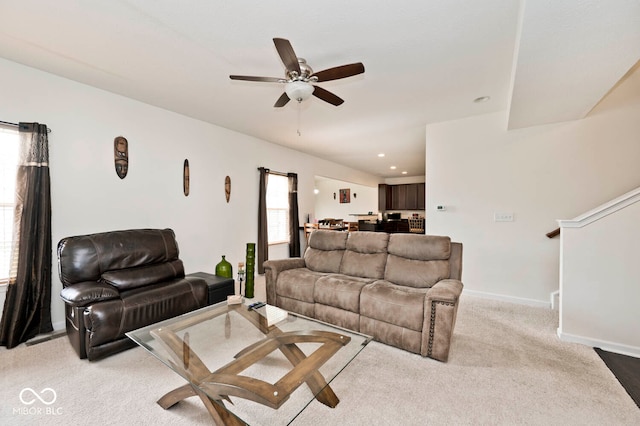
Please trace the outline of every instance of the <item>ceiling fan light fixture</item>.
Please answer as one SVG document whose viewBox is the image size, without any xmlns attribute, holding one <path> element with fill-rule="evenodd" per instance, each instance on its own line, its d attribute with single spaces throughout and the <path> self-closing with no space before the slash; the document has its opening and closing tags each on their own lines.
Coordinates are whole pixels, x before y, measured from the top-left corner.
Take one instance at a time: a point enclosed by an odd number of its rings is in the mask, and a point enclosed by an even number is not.
<svg viewBox="0 0 640 426">
<path fill-rule="evenodd" d="M 295 100 L 301 102 L 309 98 L 313 94 L 314 88 L 312 85 L 303 81 L 293 81 L 285 84 L 285 91 L 287 95 L 291 100 Z"/>
</svg>

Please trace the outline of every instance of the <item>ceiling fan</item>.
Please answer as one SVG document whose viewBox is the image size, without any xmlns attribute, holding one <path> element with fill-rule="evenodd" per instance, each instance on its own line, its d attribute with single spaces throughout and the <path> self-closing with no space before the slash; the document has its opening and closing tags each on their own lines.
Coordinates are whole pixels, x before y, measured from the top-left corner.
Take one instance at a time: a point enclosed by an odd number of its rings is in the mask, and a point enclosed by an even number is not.
<svg viewBox="0 0 640 426">
<path fill-rule="evenodd" d="M 364 73 L 364 65 L 360 62 L 331 68 L 315 73 L 307 63 L 305 59 L 297 57 L 289 41 L 282 38 L 274 38 L 273 40 L 277 51 L 285 67 L 285 78 L 230 75 L 231 80 L 238 80 L 262 82 L 272 82 L 285 84 L 285 91 L 275 103 L 273 107 L 283 107 L 292 99 L 302 102 L 312 95 L 333 105 L 338 106 L 345 102 L 340 97 L 314 84 L 315 83 L 340 79 Z"/>
</svg>

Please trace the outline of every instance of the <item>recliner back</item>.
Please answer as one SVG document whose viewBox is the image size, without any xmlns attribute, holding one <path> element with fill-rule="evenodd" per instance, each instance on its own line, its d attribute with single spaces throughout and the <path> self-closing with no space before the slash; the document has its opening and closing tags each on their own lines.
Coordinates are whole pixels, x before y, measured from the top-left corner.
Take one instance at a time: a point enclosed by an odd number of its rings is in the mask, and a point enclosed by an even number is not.
<svg viewBox="0 0 640 426">
<path fill-rule="evenodd" d="M 396 284 L 419 288 L 426 288 L 431 287 L 439 281 L 450 277 L 451 273 L 450 259 L 451 255 L 451 242 L 449 237 L 424 235 L 404 234 L 390 234 L 388 249 L 388 257 L 385 272 L 385 279 Z"/>
<path fill-rule="evenodd" d="M 305 263 L 308 269 L 318 272 L 333 273 L 339 273 L 343 255 L 346 248 L 346 244 L 348 233 L 342 232 L 319 229 L 311 233 L 309 237 L 309 244 L 304 254 Z"/>
<path fill-rule="evenodd" d="M 390 235 L 386 233 L 358 231 L 348 233 L 348 237 L 342 263 L 340 268 L 340 272 L 347 275 L 367 278 L 382 279 L 384 275 L 387 258 L 387 247 Z"/>
<path fill-rule="evenodd" d="M 170 229 L 136 229 L 92 234 L 65 238 L 60 241 L 57 248 L 59 273 L 60 279 L 64 287 L 83 281 L 97 281 L 101 279 L 104 272 L 144 266 L 173 261 L 178 259 L 179 251 L 174 231 Z M 176 276 L 184 276 L 184 270 L 176 270 Z"/>
</svg>

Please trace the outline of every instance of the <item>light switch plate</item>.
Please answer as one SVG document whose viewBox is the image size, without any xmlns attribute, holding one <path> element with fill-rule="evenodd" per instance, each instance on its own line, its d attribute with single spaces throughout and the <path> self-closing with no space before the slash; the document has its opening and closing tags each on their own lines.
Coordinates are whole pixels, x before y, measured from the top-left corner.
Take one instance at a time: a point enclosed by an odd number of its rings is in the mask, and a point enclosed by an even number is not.
<svg viewBox="0 0 640 426">
<path fill-rule="evenodd" d="M 514 220 L 514 213 L 496 212 L 494 214 L 494 221 L 497 222 L 513 222 Z"/>
</svg>

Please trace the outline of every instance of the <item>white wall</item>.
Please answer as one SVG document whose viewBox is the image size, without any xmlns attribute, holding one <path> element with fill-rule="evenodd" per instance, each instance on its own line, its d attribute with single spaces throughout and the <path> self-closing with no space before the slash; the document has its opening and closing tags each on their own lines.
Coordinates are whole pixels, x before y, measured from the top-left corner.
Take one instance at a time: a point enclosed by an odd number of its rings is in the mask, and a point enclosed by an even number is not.
<svg viewBox="0 0 640 426">
<path fill-rule="evenodd" d="M 56 244 L 63 237 L 88 233 L 143 227 L 169 227 L 175 230 L 186 272 L 212 271 L 223 253 L 233 265 L 243 259 L 246 242 L 256 242 L 257 222 L 258 166 L 264 166 L 273 170 L 299 173 L 299 208 L 301 223 L 305 212 L 313 211 L 315 201 L 313 191 L 315 174 L 353 182 L 377 184 L 378 179 L 374 176 L 254 138 L 14 63 L 0 59 L 0 79 L 2 86 L 0 97 L 0 119 L 8 122 L 35 121 L 46 124 L 53 130 L 49 135 L 52 190 L 52 226 L 54 259 Z M 113 161 L 113 139 L 121 135 L 129 140 L 129 171 L 126 179 L 120 180 L 115 173 Z M 54 260 L 52 298 L 52 315 L 55 328 L 64 328 L 63 305 L 58 296 L 61 289 Z M 190 196 L 184 197 L 182 190 L 182 165 L 185 158 L 190 161 Z M 224 201 L 224 180 L 227 175 L 231 178 L 232 187 L 230 203 Z M 285 257 L 279 247 L 271 258 Z"/>
<path fill-rule="evenodd" d="M 613 212 L 597 213 L 576 221 L 562 221 L 561 250 L 560 321 L 558 333 L 562 339 L 581 343 L 620 353 L 640 357 L 640 278 L 636 266 L 640 249 L 640 210 L 639 191 L 635 191 L 633 198 L 636 202 L 618 209 L 612 207 Z"/>
<path fill-rule="evenodd" d="M 321 178 L 316 180 L 316 188 L 319 192 L 315 197 L 315 219 L 332 218 L 339 218 L 345 221 L 352 221 L 357 222 L 358 218 L 350 214 L 365 214 L 371 211 L 376 215 L 378 211 L 378 187 L 367 186 L 331 179 Z M 351 198 L 349 203 L 340 203 L 339 194 L 339 189 L 350 189 Z M 336 199 L 332 196 L 336 193 Z"/>
<path fill-rule="evenodd" d="M 640 71 L 636 72 L 621 84 L 584 119 L 575 121 L 510 131 L 506 130 L 506 111 L 430 125 L 426 129 L 427 233 L 447 235 L 464 244 L 463 277 L 466 291 L 488 293 L 527 303 L 548 305 L 550 294 L 559 287 L 559 239 L 547 239 L 544 234 L 557 228 L 557 219 L 575 217 L 640 185 L 640 142 Z M 496 223 L 493 219 L 494 212 L 515 213 L 515 222 Z M 435 212 L 435 205 L 447 205 L 447 211 Z"/>
<path fill-rule="evenodd" d="M 386 178 L 384 179 L 384 183 L 391 185 L 407 184 L 416 183 L 424 183 L 425 181 L 425 176 L 413 176 L 411 177 L 402 177 Z"/>
</svg>

